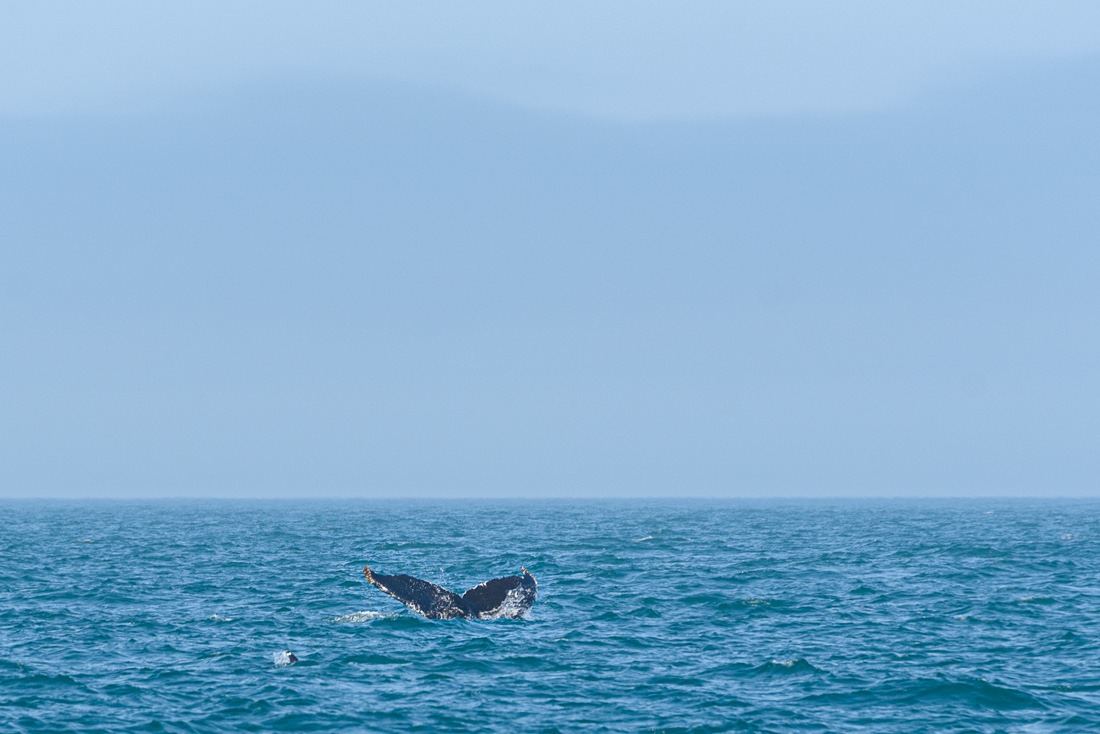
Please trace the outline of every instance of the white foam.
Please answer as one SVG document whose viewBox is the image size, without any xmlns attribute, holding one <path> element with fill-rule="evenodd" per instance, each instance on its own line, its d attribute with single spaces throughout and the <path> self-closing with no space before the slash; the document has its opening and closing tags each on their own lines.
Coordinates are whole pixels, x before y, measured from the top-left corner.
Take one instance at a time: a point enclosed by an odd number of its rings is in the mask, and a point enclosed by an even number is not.
<svg viewBox="0 0 1100 734">
<path fill-rule="evenodd" d="M 233 618 L 231 617 L 222 616 L 218 614 L 213 614 L 209 619 L 216 622 L 228 622 L 233 621 Z"/>
<path fill-rule="evenodd" d="M 289 650 L 285 650 L 273 654 L 274 664 L 279 667 L 291 665 L 299 660 Z"/>
<path fill-rule="evenodd" d="M 374 611 L 360 611 L 333 618 L 329 621 L 341 623 L 360 623 L 378 619 L 393 617 L 393 615 Z"/>
<path fill-rule="evenodd" d="M 637 543 L 649 541 L 654 539 L 654 536 L 648 534 L 647 536 L 639 538 L 633 540 L 633 542 Z"/>
</svg>

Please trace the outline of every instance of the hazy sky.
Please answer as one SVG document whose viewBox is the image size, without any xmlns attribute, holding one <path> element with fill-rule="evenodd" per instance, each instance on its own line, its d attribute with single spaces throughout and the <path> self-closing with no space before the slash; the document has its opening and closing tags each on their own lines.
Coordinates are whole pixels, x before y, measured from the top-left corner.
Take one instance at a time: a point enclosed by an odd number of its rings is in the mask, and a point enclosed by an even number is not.
<svg viewBox="0 0 1100 734">
<path fill-rule="evenodd" d="M 185 3 L 5 3 L 0 16 L 0 496 L 166 496 L 931 495 L 1100 493 L 1100 141 L 1100 6 L 1093 3 L 694 3 L 425 4 Z"/>
</svg>

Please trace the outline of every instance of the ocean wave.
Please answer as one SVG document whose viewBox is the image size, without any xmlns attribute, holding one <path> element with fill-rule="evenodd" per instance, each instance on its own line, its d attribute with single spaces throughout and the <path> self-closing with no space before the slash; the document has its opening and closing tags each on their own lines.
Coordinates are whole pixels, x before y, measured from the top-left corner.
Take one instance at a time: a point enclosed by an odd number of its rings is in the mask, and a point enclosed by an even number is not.
<svg viewBox="0 0 1100 734">
<path fill-rule="evenodd" d="M 408 665 L 412 661 L 405 659 L 374 652 L 353 654 L 341 659 L 344 664 L 383 666 Z"/>
<path fill-rule="evenodd" d="M 1037 697 L 1020 689 L 998 684 L 978 678 L 965 678 L 957 680 L 946 680 L 918 681 L 905 688 L 898 690 L 904 700 L 914 703 L 926 703 L 938 701 L 952 701 L 974 706 L 998 710 L 1039 709 L 1046 707 L 1045 703 Z"/>
<path fill-rule="evenodd" d="M 812 664 L 804 658 L 774 658 L 749 670 L 748 674 L 754 676 L 786 676 L 817 675 L 825 672 Z"/>
<path fill-rule="evenodd" d="M 901 679 L 889 680 L 869 687 L 852 690 L 809 694 L 802 698 L 803 702 L 818 704 L 834 704 L 859 702 L 890 707 L 900 706 L 912 711 L 931 708 L 958 707 L 975 715 L 980 711 L 1001 711 L 1040 710 L 1048 708 L 1047 703 L 1039 697 L 1021 689 L 977 678 L 965 677 L 956 679 L 921 679 L 909 680 Z"/>
</svg>

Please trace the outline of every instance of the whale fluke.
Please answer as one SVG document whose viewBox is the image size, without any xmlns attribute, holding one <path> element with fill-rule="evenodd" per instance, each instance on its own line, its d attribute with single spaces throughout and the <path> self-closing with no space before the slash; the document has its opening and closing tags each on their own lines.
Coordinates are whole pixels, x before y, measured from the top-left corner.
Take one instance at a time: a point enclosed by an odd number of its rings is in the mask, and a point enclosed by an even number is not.
<svg viewBox="0 0 1100 734">
<path fill-rule="evenodd" d="M 432 583 L 405 574 L 389 575 L 375 573 L 368 567 L 364 567 L 364 575 L 371 584 L 426 617 L 436 619 L 468 618 L 481 619 L 508 618 L 519 618 L 532 606 L 537 594 L 537 582 L 525 567 L 521 574 L 489 580 L 470 589 L 460 595 Z"/>
</svg>

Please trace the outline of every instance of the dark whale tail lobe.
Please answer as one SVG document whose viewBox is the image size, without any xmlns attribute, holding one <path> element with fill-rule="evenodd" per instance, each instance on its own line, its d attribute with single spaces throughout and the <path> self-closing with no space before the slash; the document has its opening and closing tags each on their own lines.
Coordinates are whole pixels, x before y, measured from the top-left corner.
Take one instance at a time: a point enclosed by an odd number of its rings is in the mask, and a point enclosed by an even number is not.
<svg viewBox="0 0 1100 734">
<path fill-rule="evenodd" d="M 470 589 L 460 596 L 435 584 L 407 575 L 388 575 L 375 573 L 368 567 L 364 567 L 364 575 L 371 584 L 426 617 L 436 619 L 467 618 L 484 619 L 507 618 L 519 618 L 531 607 L 537 595 L 537 582 L 525 567 L 521 574 L 489 580 Z"/>
<path fill-rule="evenodd" d="M 405 604 L 412 609 L 428 618 L 445 619 L 468 616 L 461 597 L 450 591 L 429 582 L 407 575 L 389 575 L 373 573 L 369 567 L 364 567 L 364 575 L 368 581 L 385 593 Z"/>
</svg>

